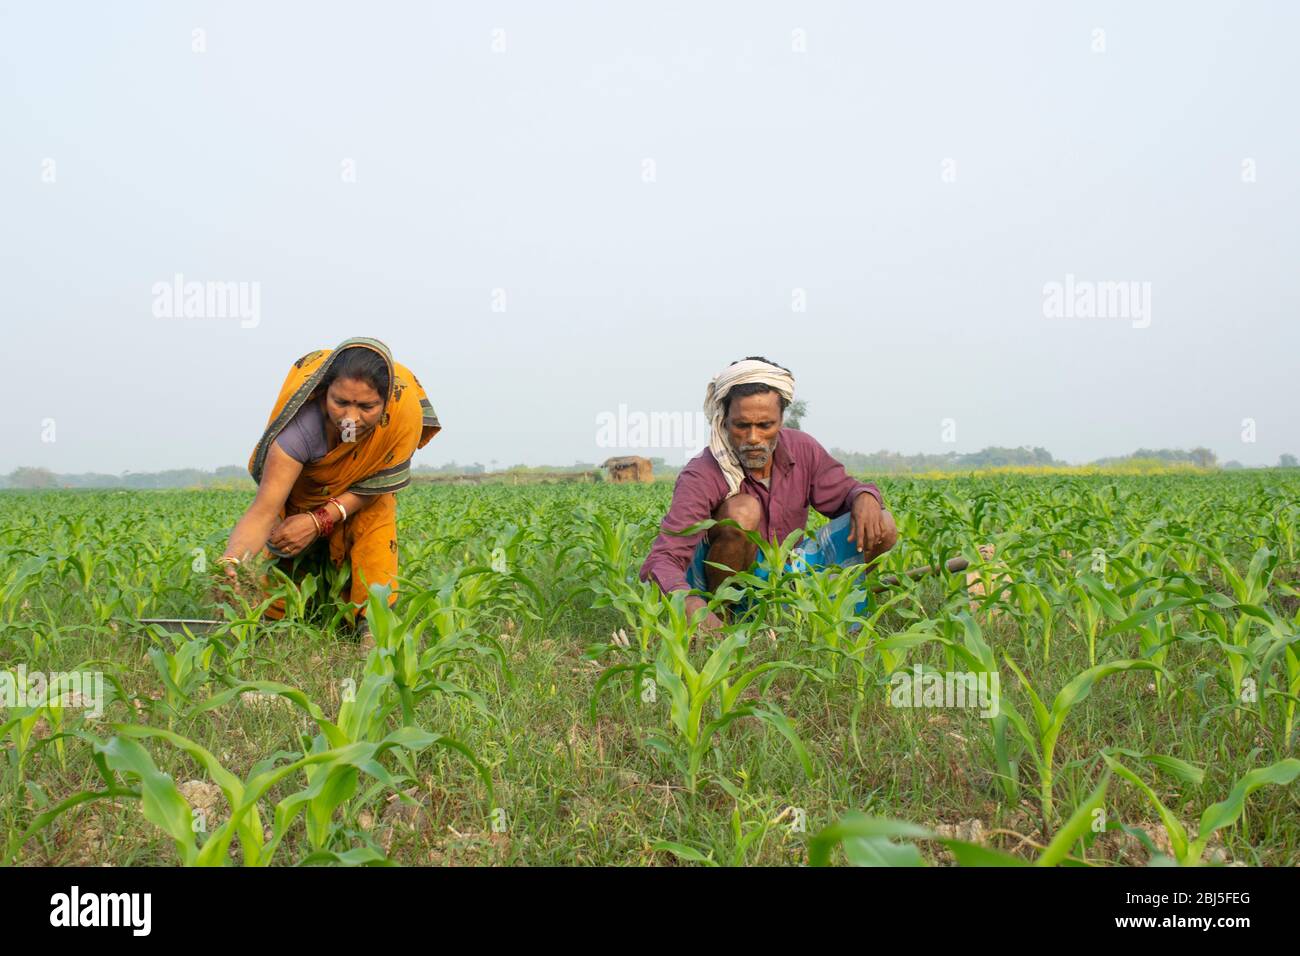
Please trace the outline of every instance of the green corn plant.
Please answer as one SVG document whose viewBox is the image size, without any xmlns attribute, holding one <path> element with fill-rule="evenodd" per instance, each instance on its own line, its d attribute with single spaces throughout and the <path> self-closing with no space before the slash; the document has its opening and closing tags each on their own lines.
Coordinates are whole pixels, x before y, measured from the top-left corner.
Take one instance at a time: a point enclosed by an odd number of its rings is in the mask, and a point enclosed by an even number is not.
<svg viewBox="0 0 1300 956">
<path fill-rule="evenodd" d="M 1224 553 L 1207 545 L 1202 545 L 1208 560 L 1213 562 L 1231 589 L 1239 615 L 1233 626 L 1229 640 L 1235 646 L 1242 648 L 1247 647 L 1253 620 L 1269 621 L 1268 613 L 1261 605 L 1268 599 L 1269 583 L 1277 563 L 1277 553 L 1262 547 L 1256 550 L 1244 574 L 1239 573 Z M 1229 657 L 1235 697 L 1240 700 L 1244 666 L 1237 657 Z"/>
<path fill-rule="evenodd" d="M 738 696 L 752 681 L 766 671 L 794 667 L 784 662 L 771 662 L 744 669 L 739 653 L 749 639 L 744 632 L 733 632 L 717 645 L 702 668 L 696 670 L 685 656 L 668 642 L 662 643 L 655 669 L 657 683 L 668 690 L 670 701 L 670 719 L 677 736 L 652 735 L 647 744 L 674 758 L 680 768 L 684 767 L 687 790 L 695 792 L 702 761 L 711 749 L 714 736 L 735 720 L 747 716 L 755 717 L 777 730 L 789 741 L 808 776 L 812 776 L 812 761 L 788 718 L 774 705 L 740 705 Z M 711 709 L 715 715 L 709 720 L 705 712 Z"/>
<path fill-rule="evenodd" d="M 1244 574 L 1238 572 L 1230 559 L 1223 552 L 1208 545 L 1201 545 L 1208 559 L 1215 564 L 1228 585 L 1238 605 L 1258 606 L 1267 600 L 1270 580 L 1276 568 L 1278 555 L 1268 548 L 1260 547 L 1254 553 Z"/>
<path fill-rule="evenodd" d="M 67 770 L 64 726 L 68 719 L 65 711 L 74 707 L 78 713 L 90 701 L 88 697 L 79 704 L 73 703 L 70 695 L 83 692 L 85 688 L 80 679 L 67 672 L 52 675 L 42 691 L 29 674 L 25 676 L 20 671 L 4 674 L 4 680 L 12 685 L 16 698 L 30 701 L 28 705 L 3 708 L 7 718 L 0 725 L 0 738 L 7 736 L 11 743 L 8 753 L 9 761 L 19 783 L 25 781 L 25 766 L 42 746 L 53 745 L 61 769 Z M 38 727 L 44 720 L 46 732 L 43 738 L 34 738 Z M 108 679 L 121 692 L 120 682 L 110 675 Z M 78 670 L 94 663 L 80 664 Z M 32 702 L 35 697 L 41 702 Z"/>
<path fill-rule="evenodd" d="M 773 828 L 780 825 L 788 813 L 789 809 L 770 819 L 765 816 L 752 823 L 743 821 L 739 802 L 731 813 L 729 834 L 732 840 L 730 852 L 724 856 L 725 862 L 720 862 L 714 851 L 709 851 L 668 840 L 658 840 L 652 846 L 653 850 L 671 852 L 680 860 L 708 867 L 728 866 L 732 868 L 746 866 L 751 854 L 755 856 L 761 853 L 766 838 Z"/>
<path fill-rule="evenodd" d="M 1161 601 L 1134 615 L 1107 631 L 1102 637 L 1107 637 L 1134 629 L 1139 634 L 1139 649 L 1143 659 L 1148 660 L 1158 667 L 1155 680 L 1157 696 L 1163 697 L 1165 690 L 1165 677 L 1163 668 L 1171 647 L 1179 638 L 1178 628 L 1171 612 L 1175 609 L 1183 607 L 1189 602 L 1184 598 L 1176 597 Z"/>
<path fill-rule="evenodd" d="M 83 791 L 36 818 L 21 835 L 11 841 L 5 862 L 10 864 L 27 841 L 63 813 L 89 800 L 116 796 L 139 797 L 144 816 L 171 840 L 184 866 L 225 866 L 231 844 L 237 836 L 245 866 L 270 865 L 276 850 L 298 816 L 306 812 L 306 833 L 318 860 L 333 831 L 332 822 L 337 810 L 354 794 L 359 774 L 364 773 L 397 790 L 408 778 L 390 774 L 378 761 L 389 750 L 416 752 L 441 742 L 436 735 L 404 726 L 376 742 L 360 742 L 329 749 L 316 749 L 281 766 L 275 764 L 286 754 L 278 754 L 257 764 L 246 782 L 226 770 L 209 751 L 189 739 L 166 730 L 129 725 L 114 725 L 115 736 L 104 742 L 85 734 L 93 747 L 94 761 L 106 785 L 102 791 Z M 197 825 L 192 811 L 170 776 L 159 770 L 148 750 L 138 741 L 154 738 L 180 749 L 201 766 L 221 790 L 230 810 L 230 817 L 211 832 Z M 258 803 L 274 785 L 300 772 L 305 773 L 309 786 L 275 804 L 271 839 L 265 840 Z M 377 854 L 354 850 L 334 857 L 342 862 L 371 862 Z M 138 782 L 139 790 L 117 783 L 116 776 Z M 198 834 L 207 833 L 200 844 Z"/>
<path fill-rule="evenodd" d="M 814 867 L 824 867 L 830 865 L 832 853 L 837 846 L 843 846 L 848 863 L 858 866 L 917 867 L 924 865 L 924 856 L 913 842 L 896 843 L 895 840 L 926 840 L 935 838 L 936 834 L 928 828 L 908 822 L 872 817 L 856 812 L 850 812 L 820 831 L 808 843 L 808 865 Z"/>
<path fill-rule="evenodd" d="M 1235 781 L 1227 798 L 1206 808 L 1201 816 L 1195 839 L 1191 838 L 1177 818 L 1159 799 L 1152 788 L 1136 773 L 1120 761 L 1113 753 L 1103 751 L 1102 756 L 1113 771 L 1130 782 L 1150 801 L 1165 827 L 1176 862 L 1181 866 L 1193 866 L 1200 865 L 1211 836 L 1219 830 L 1236 822 L 1245 813 L 1245 803 L 1250 794 L 1266 785 L 1288 786 L 1300 775 L 1300 759 L 1290 758 L 1250 771 Z"/>
<path fill-rule="evenodd" d="M 335 828 L 334 819 L 338 809 L 355 795 L 360 777 L 363 771 L 396 793 L 411 776 L 393 777 L 374 759 L 388 747 L 399 747 L 409 755 L 439 742 L 438 736 L 413 726 L 405 726 L 375 742 L 361 741 L 333 750 L 328 749 L 323 736 L 317 736 L 302 763 L 307 785 L 302 791 L 282 800 L 276 805 L 272 836 L 267 848 L 273 853 L 300 812 L 305 814 L 305 827 L 310 846 L 317 852 L 327 849 Z"/>
<path fill-rule="evenodd" d="M 1115 581 L 1105 581 L 1099 589 L 1094 578 L 1089 580 L 1093 595 L 1113 624 L 1099 636 L 1104 640 L 1123 634 L 1136 633 L 1139 638 L 1139 648 L 1143 657 L 1151 657 L 1161 646 L 1160 636 L 1150 626 L 1163 615 L 1189 604 L 1188 598 L 1179 595 L 1167 596 L 1167 577 L 1151 573 L 1128 554 L 1122 552 L 1109 560 L 1108 573 Z M 1132 552 L 1140 542 L 1131 542 L 1123 551 Z"/>
<path fill-rule="evenodd" d="M 559 550 L 556 561 L 560 564 L 570 552 L 577 552 L 581 555 L 583 563 L 596 572 L 593 580 L 591 574 L 583 575 L 587 579 L 580 588 L 619 593 L 623 584 L 628 583 L 630 569 L 634 567 L 643 529 L 639 523 L 620 522 L 594 509 L 584 509 L 578 513 L 574 528 L 576 541 Z"/>
<path fill-rule="evenodd" d="M 929 828 L 906 822 L 872 817 L 859 813 L 850 813 L 813 836 L 809 842 L 808 857 L 810 866 L 821 867 L 829 865 L 834 848 L 842 845 L 849 864 L 859 866 L 913 867 L 926 865 L 924 859 L 915 843 L 894 841 L 932 840 L 946 847 L 960 866 L 992 866 L 1015 867 L 1026 866 L 1087 865 L 1083 860 L 1070 857 L 1070 849 L 1084 840 L 1091 829 L 1095 810 L 1102 807 L 1111 772 L 1107 770 L 1094 790 L 1074 811 L 1035 860 L 1031 863 L 1006 852 L 960 840 L 940 837 Z"/>
<path fill-rule="evenodd" d="M 118 604 L 125 616 L 130 620 L 135 620 L 143 616 L 154 601 L 155 587 L 143 580 L 144 573 L 137 569 L 132 575 L 116 574 L 114 582 L 118 597 Z"/>
<path fill-rule="evenodd" d="M 1297 632 L 1296 623 L 1284 621 L 1268 604 L 1240 604 L 1218 592 L 1204 589 L 1194 581 L 1179 589 L 1186 593 L 1197 619 L 1205 628 L 1205 634 L 1179 634 L 1181 640 L 1191 643 L 1209 643 L 1221 651 L 1234 703 L 1234 718 L 1240 717 L 1240 710 L 1248 710 L 1244 686 L 1248 672 L 1257 671 L 1260 685 L 1270 684 L 1274 664 L 1281 660 L 1282 666 L 1282 687 L 1267 687 L 1253 712 L 1261 722 L 1265 722 L 1265 698 L 1279 700 L 1283 705 L 1282 737 L 1289 740 L 1294 727 L 1295 696 L 1300 687 L 1300 663 L 1296 659 L 1292 641 Z M 1239 615 L 1229 632 L 1227 612 L 1235 609 Z M 1250 637 L 1251 630 L 1263 626 L 1254 638 Z"/>
<path fill-rule="evenodd" d="M 1123 607 L 1103 579 L 1094 574 L 1080 574 L 1069 587 L 1069 592 L 1073 599 L 1069 613 L 1079 631 L 1086 637 L 1089 665 L 1094 667 L 1097 663 L 1097 641 L 1101 624 L 1107 619 L 1121 620 L 1127 616 Z"/>
<path fill-rule="evenodd" d="M 666 624 L 660 630 L 660 646 L 654 665 L 656 688 L 669 694 L 670 724 L 675 733 L 653 733 L 645 743 L 665 755 L 683 773 L 688 791 L 695 793 L 703 760 L 711 750 L 714 736 L 740 717 L 755 717 L 780 732 L 789 742 L 810 778 L 812 774 L 812 762 L 788 718 L 773 704 L 740 704 L 740 694 L 760 676 L 783 669 L 807 671 L 806 667 L 778 660 L 747 667 L 742 652 L 748 642 L 748 630 L 736 626 L 714 647 L 702 667 L 696 668 L 689 657 L 693 625 L 685 613 L 685 593 L 676 591 L 670 598 Z M 592 693 L 591 717 L 594 721 L 597 697 L 602 687 L 614 676 L 627 670 L 626 664 L 605 670 Z"/>
<path fill-rule="evenodd" d="M 1018 536 L 1004 533 L 991 536 L 993 540 L 986 543 L 993 545 L 995 558 L 990 561 L 981 549 L 980 533 L 968 530 L 962 537 L 961 553 L 969 562 L 968 571 L 976 574 L 984 595 L 978 599 L 978 609 L 982 611 L 998 610 L 1008 614 L 1017 624 L 1028 651 L 1028 636 L 1013 594 L 1014 583 L 1013 572 L 1017 563 L 1008 553 L 1009 545 L 1018 544 Z M 937 567 L 942 567 L 942 558 L 938 558 Z M 963 585 L 963 594 L 969 594 L 967 587 Z"/>
<path fill-rule="evenodd" d="M 829 676 L 833 679 L 840 671 L 841 664 L 846 659 L 853 660 L 854 634 L 860 634 L 865 622 L 857 615 L 857 606 L 866 600 L 869 594 L 859 574 L 831 571 L 814 572 L 796 577 L 790 584 L 795 598 L 787 607 L 792 619 L 791 630 L 825 660 Z M 897 603 L 904 595 L 897 595 L 890 603 Z M 874 619 L 884 612 L 879 610 L 870 617 Z"/>
<path fill-rule="evenodd" d="M 94 623 L 101 625 L 106 625 L 116 617 L 120 612 L 124 613 L 123 594 L 118 588 L 110 584 L 105 584 L 102 589 L 90 592 L 89 597 Z"/>
<path fill-rule="evenodd" d="M 12 624 L 22 608 L 23 596 L 40 584 L 44 570 L 49 561 L 45 555 L 33 557 L 14 567 L 0 578 L 0 614 L 5 622 Z"/>
<path fill-rule="evenodd" d="M 83 547 L 75 551 L 71 557 L 72 567 L 75 572 L 77 580 L 84 592 L 89 592 L 102 553 L 98 549 Z"/>
<path fill-rule="evenodd" d="M 237 570 L 240 586 L 232 586 L 221 569 L 215 568 L 210 572 L 211 588 L 214 596 L 219 595 L 217 611 L 230 622 L 231 630 L 243 637 L 249 637 L 263 621 L 266 610 L 275 602 L 276 596 L 262 593 L 259 578 L 262 573 L 263 562 L 254 560 L 240 565 Z M 253 595 L 251 600 L 245 593 Z"/>
<path fill-rule="evenodd" d="M 1290 747 L 1295 729 L 1296 706 L 1300 701 L 1300 631 L 1273 638 L 1262 658 L 1259 670 L 1261 687 L 1271 683 L 1274 667 L 1280 663 L 1280 687 L 1266 686 L 1260 701 L 1261 712 L 1265 699 L 1276 700 L 1280 705 L 1280 737 L 1284 747 Z"/>
<path fill-rule="evenodd" d="M 587 658 L 598 659 L 610 653 L 618 653 L 619 648 L 635 655 L 638 662 L 647 664 L 653 660 L 652 645 L 666 610 L 666 602 L 657 584 L 639 581 L 634 584 L 625 582 L 619 591 L 604 590 L 592 603 L 593 608 L 613 608 L 619 612 L 636 640 L 635 648 L 629 639 L 625 645 L 613 641 L 594 644 L 587 650 Z"/>
<path fill-rule="evenodd" d="M 536 582 L 519 568 L 517 552 L 512 560 L 506 548 L 499 548 L 498 553 L 491 558 L 492 564 L 470 566 L 460 570 L 454 594 L 462 606 L 468 607 L 485 616 L 501 615 L 507 613 L 540 621 L 547 619 L 548 603 Z"/>
<path fill-rule="evenodd" d="M 718 520 L 708 519 L 677 532 L 666 532 L 678 536 L 690 536 L 719 525 L 739 530 L 757 549 L 757 567 L 746 571 L 730 574 L 727 580 L 728 585 L 738 591 L 735 597 L 746 596 L 751 599 L 752 605 L 746 616 L 761 624 L 777 623 L 783 608 L 800 600 L 792 585 L 804 577 L 808 570 L 800 563 L 793 560 L 797 546 L 806 533 L 801 529 L 795 529 L 781 542 L 767 540 L 756 532 L 741 528 L 733 519 Z M 718 562 L 706 561 L 706 565 L 717 568 L 726 568 Z"/>
<path fill-rule="evenodd" d="M 1039 580 L 1032 568 L 1026 568 L 1018 578 L 1014 580 L 1009 589 L 1009 597 L 1018 612 L 1015 617 L 1025 649 L 1028 653 L 1035 629 L 1032 625 L 1037 625 L 1042 649 L 1042 660 L 1046 664 L 1050 658 L 1053 631 L 1057 616 L 1057 608 L 1045 583 Z"/>
<path fill-rule="evenodd" d="M 148 751 L 135 740 L 118 736 L 104 742 L 89 734 L 81 734 L 93 748 L 93 761 L 105 784 L 104 790 L 79 792 L 36 817 L 23 832 L 10 840 L 2 863 L 9 866 L 15 861 L 27 841 L 46 828 L 65 812 L 92 800 L 120 797 L 139 798 L 144 817 L 164 832 L 173 842 L 184 865 L 221 865 L 225 856 L 203 855 L 196 843 L 196 829 L 192 812 L 171 778 L 159 770 Z M 247 863 L 254 859 L 262 844 L 262 831 L 254 810 L 253 818 L 242 827 L 240 834 Z M 232 781 L 242 794 L 242 785 L 212 759 L 225 792 Z M 124 779 L 134 776 L 139 788 L 135 789 L 116 780 L 120 773 Z M 147 728 L 129 728 L 128 732 L 135 733 Z"/>
<path fill-rule="evenodd" d="M 846 656 L 857 668 L 856 694 L 860 701 L 864 696 L 867 683 L 873 680 L 880 682 L 903 666 L 911 649 L 940 637 L 940 622 L 922 615 L 910 605 L 920 606 L 914 588 L 904 588 L 885 599 L 876 601 L 866 614 L 858 616 L 856 622 L 860 627 L 851 633 L 844 649 Z M 909 622 L 902 630 L 887 632 L 883 631 L 882 618 L 889 612 Z"/>
<path fill-rule="evenodd" d="M 883 646 L 896 646 L 901 649 L 914 647 L 924 643 L 936 642 L 944 648 L 946 666 L 951 670 L 959 663 L 976 676 L 988 675 L 997 703 L 997 713 L 990 718 L 991 748 L 997 768 L 996 780 L 1009 802 L 1019 798 L 1019 761 L 1012 756 L 1008 735 L 1013 708 L 1008 708 L 1006 696 L 1001 693 L 1001 676 L 996 665 L 994 652 L 984 637 L 977 619 L 964 608 L 936 622 L 920 622 L 903 633 L 879 642 Z"/>
<path fill-rule="evenodd" d="M 460 753 L 476 768 L 491 801 L 493 789 L 490 774 L 466 744 L 448 736 L 432 734 L 413 725 L 387 732 L 387 717 L 397 705 L 393 697 L 391 676 L 371 670 L 364 676 L 353 697 L 344 697 L 336 720 L 330 721 L 316 704 L 295 688 L 273 682 L 257 681 L 237 684 L 209 698 L 195 712 L 220 709 L 237 696 L 250 691 L 283 697 L 307 716 L 320 729 L 301 756 L 290 754 L 294 762 L 279 768 L 275 756 L 256 765 L 249 780 L 242 784 L 200 745 L 168 730 L 127 725 L 113 725 L 117 738 L 158 738 L 182 750 L 202 766 L 222 790 L 231 809 L 231 818 L 200 847 L 179 829 L 177 808 L 164 782 L 149 776 L 161 809 L 150 818 L 174 839 L 186 865 L 220 865 L 235 834 L 239 835 L 246 865 L 266 865 L 297 816 L 306 811 L 306 832 L 313 851 L 325 852 L 335 830 L 333 821 L 339 808 L 352 799 L 362 772 L 395 791 L 414 775 L 414 765 L 407 766 L 408 774 L 395 778 L 377 762 L 378 756 L 392 749 L 399 762 L 432 745 Z M 256 802 L 272 785 L 301 770 L 308 786 L 276 804 L 272 837 L 264 847 Z M 149 766 L 129 745 L 121 744 L 118 766 L 110 762 L 109 769 L 126 769 L 145 780 Z"/>
<path fill-rule="evenodd" d="M 37 725 L 42 718 L 45 707 L 9 707 L 6 712 L 7 718 L 0 726 L 0 738 L 7 735 L 12 745 L 8 752 L 9 761 L 15 772 L 20 783 L 24 778 L 24 768 L 32 748 L 32 738 Z"/>
<path fill-rule="evenodd" d="M 627 676 L 631 678 L 630 693 L 641 693 L 655 668 L 655 657 L 662 642 L 667 641 L 689 648 L 697 638 L 699 623 L 707 613 L 721 614 L 723 606 L 741 595 L 737 589 L 729 587 L 721 589 L 694 618 L 685 609 L 685 592 L 675 592 L 670 596 L 664 596 L 656 584 L 646 583 L 640 593 L 636 619 L 639 623 L 637 648 L 633 648 L 629 638 L 625 648 L 616 635 L 609 641 L 588 646 L 585 656 L 594 660 L 612 656 L 629 658 L 624 661 L 607 665 L 599 676 L 591 697 L 589 715 L 591 720 L 596 720 L 596 707 L 601 691 L 616 678 Z"/>
<path fill-rule="evenodd" d="M 169 714 L 169 720 L 186 712 L 198 690 L 211 679 L 211 667 L 216 645 L 206 637 L 199 638 L 191 637 L 178 643 L 174 651 L 169 651 L 166 646 L 174 637 L 159 625 L 150 625 L 148 629 L 155 642 L 146 652 L 163 685 L 165 704 Z"/>
<path fill-rule="evenodd" d="M 796 549 L 804 535 L 803 529 L 795 529 L 781 542 L 762 538 L 758 533 L 745 530 L 745 536 L 758 548 L 758 567 L 732 576 L 729 583 L 734 587 L 753 591 L 755 610 L 750 612 L 758 623 L 779 623 L 780 616 L 799 601 L 797 586 L 806 583 L 807 569 L 801 560 L 796 560 Z M 723 524 L 735 524 L 728 520 Z"/>
<path fill-rule="evenodd" d="M 1026 744 L 1037 768 L 1040 782 L 1040 803 L 1045 829 L 1054 817 L 1053 796 L 1055 748 L 1067 717 L 1073 708 L 1087 698 L 1098 681 L 1113 674 L 1133 670 L 1161 671 L 1159 667 L 1150 661 L 1130 659 L 1113 661 L 1090 667 L 1073 678 L 1058 692 L 1049 709 L 1021 669 L 1008 657 L 1004 656 L 1007 664 L 1015 673 L 1029 698 L 1035 723 L 1032 730 L 1003 694 L 999 708 Z"/>
<path fill-rule="evenodd" d="M 326 718 L 321 708 L 300 691 L 288 685 L 269 681 L 247 681 L 236 683 L 219 693 L 211 696 L 194 710 L 198 713 L 222 707 L 238 696 L 250 691 L 282 697 L 299 710 L 317 727 L 319 732 L 311 742 L 312 751 L 341 748 L 358 742 L 377 743 L 388 737 L 389 716 L 404 705 L 393 669 L 391 651 L 378 646 L 367 655 L 361 680 L 352 693 L 343 695 L 336 719 L 332 721 Z M 435 742 L 440 746 L 461 753 L 478 771 L 490 793 L 492 789 L 491 780 L 480 760 L 467 745 L 447 735 L 438 735 Z M 477 705 L 476 694 L 436 682 L 431 686 L 417 685 L 411 689 L 413 699 L 417 690 L 421 698 L 431 693 L 447 693 L 466 698 Z"/>
<path fill-rule="evenodd" d="M 41 743 L 52 743 L 61 769 L 67 771 L 67 759 L 65 739 L 68 735 L 63 729 L 68 721 L 67 711 L 72 708 L 75 715 L 79 715 L 86 705 L 93 703 L 86 694 L 81 701 L 75 701 L 74 694 L 83 694 L 85 689 L 81 679 L 65 672 L 51 680 L 47 692 L 47 702 L 40 710 L 47 721 L 49 729 L 49 737 Z M 73 670 L 81 672 L 89 668 L 83 664 Z M 78 724 L 84 718 L 77 716 Z M 113 681 L 116 686 L 120 687 L 120 683 Z"/>
<path fill-rule="evenodd" d="M 434 580 L 427 586 L 413 589 L 405 604 L 404 617 L 421 631 L 428 630 L 435 640 L 441 641 L 451 636 L 482 635 L 504 614 L 542 621 L 544 600 L 534 582 L 519 571 L 503 573 L 486 566 L 452 568 L 445 573 L 433 575 Z"/>
<path fill-rule="evenodd" d="M 435 694 L 466 700 L 487 720 L 495 719 L 482 697 L 464 686 L 449 679 L 458 665 L 479 667 L 485 659 L 495 660 L 508 681 L 512 681 L 504 650 L 497 640 L 488 636 L 473 638 L 466 632 L 444 634 L 426 646 L 422 638 L 426 628 L 436 615 L 419 617 L 419 598 L 409 607 L 404 619 L 389 604 L 390 587 L 371 584 L 366 616 L 377 646 L 366 661 L 366 675 L 390 676 L 401 707 L 403 725 L 414 724 L 415 707 L 426 697 Z"/>
<path fill-rule="evenodd" d="M 307 618 L 308 607 L 317 592 L 319 584 L 316 574 L 308 573 L 303 575 L 301 581 L 296 581 L 277 566 L 271 565 L 269 570 L 277 584 L 267 595 L 271 600 L 282 599 L 284 603 L 284 613 L 282 620 L 290 622 L 304 622 Z"/>
</svg>

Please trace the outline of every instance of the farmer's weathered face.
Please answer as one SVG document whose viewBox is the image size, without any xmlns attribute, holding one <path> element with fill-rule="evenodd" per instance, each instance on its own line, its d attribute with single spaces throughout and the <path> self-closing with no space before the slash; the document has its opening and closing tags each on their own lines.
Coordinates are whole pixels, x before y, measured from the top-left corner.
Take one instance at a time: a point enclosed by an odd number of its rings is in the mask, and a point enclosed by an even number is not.
<svg viewBox="0 0 1300 956">
<path fill-rule="evenodd" d="M 340 378 L 335 380 L 326 391 L 325 409 L 331 421 L 343 435 L 343 440 L 347 440 L 350 432 L 353 440 L 359 440 L 371 431 L 379 421 L 383 413 L 384 400 L 371 385 L 361 380 Z"/>
<path fill-rule="evenodd" d="M 776 447 L 778 435 L 782 425 L 783 417 L 778 393 L 770 391 L 754 395 L 732 398 L 725 424 L 729 439 L 743 466 L 750 471 L 763 471 L 769 464 Z"/>
</svg>

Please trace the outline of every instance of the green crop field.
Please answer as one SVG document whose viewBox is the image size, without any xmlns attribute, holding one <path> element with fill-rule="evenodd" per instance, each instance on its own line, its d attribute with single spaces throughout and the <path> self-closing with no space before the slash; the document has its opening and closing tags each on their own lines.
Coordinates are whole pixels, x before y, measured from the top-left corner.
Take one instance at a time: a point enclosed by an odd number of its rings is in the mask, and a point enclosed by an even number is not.
<svg viewBox="0 0 1300 956">
<path fill-rule="evenodd" d="M 671 496 L 671 485 L 415 487 L 398 496 L 403 587 L 392 612 L 379 594 L 370 604 L 377 647 L 365 654 L 344 633 L 336 600 L 347 573 L 276 579 L 289 610 L 284 621 L 263 621 L 264 602 L 226 608 L 224 626 L 198 636 L 138 624 L 143 617 L 210 617 L 214 562 L 251 495 L 235 491 L 5 493 L 0 499 L 0 704 L 0 856 L 11 865 L 577 864 L 730 865 L 1026 863 L 1295 865 L 1300 862 L 1300 761 L 1296 756 L 1300 694 L 1300 472 L 1266 470 L 1214 474 L 989 476 L 881 481 L 900 528 L 900 545 L 872 572 L 738 576 L 752 609 L 713 639 L 695 638 L 682 607 L 635 577 Z M 976 572 L 926 576 L 878 589 L 881 575 L 941 562 L 965 554 Z M 102 674 L 102 713 L 88 704 L 92 685 L 33 701 L 34 680 L 68 690 L 67 675 Z"/>
</svg>

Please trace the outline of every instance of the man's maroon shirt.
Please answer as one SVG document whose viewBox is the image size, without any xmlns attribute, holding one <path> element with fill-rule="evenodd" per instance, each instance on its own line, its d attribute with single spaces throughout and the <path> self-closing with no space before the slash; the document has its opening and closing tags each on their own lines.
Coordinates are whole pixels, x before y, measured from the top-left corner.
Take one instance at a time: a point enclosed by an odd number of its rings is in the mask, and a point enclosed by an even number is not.
<svg viewBox="0 0 1300 956">
<path fill-rule="evenodd" d="M 770 489 L 746 473 L 739 492 L 758 499 L 763 512 L 758 531 L 765 539 L 783 541 L 794 530 L 806 527 L 809 506 L 831 519 L 847 513 L 858 493 L 869 493 L 883 506 L 883 497 L 875 484 L 856 481 L 815 439 L 800 430 L 780 429 L 769 482 Z M 715 509 L 727 497 L 727 480 L 708 447 L 684 466 L 676 481 L 671 506 L 660 527 L 677 531 L 711 518 Z M 705 532 L 683 538 L 660 532 L 639 574 L 642 581 L 654 580 L 665 593 L 687 589 L 686 571 Z"/>
</svg>

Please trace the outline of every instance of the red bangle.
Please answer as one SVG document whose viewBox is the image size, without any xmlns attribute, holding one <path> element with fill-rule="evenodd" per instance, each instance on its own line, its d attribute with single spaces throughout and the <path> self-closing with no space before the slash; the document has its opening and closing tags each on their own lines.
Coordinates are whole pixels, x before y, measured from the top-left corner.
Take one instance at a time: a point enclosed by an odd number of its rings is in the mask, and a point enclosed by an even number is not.
<svg viewBox="0 0 1300 956">
<path fill-rule="evenodd" d="M 323 506 L 312 511 L 311 514 L 318 525 L 318 532 L 320 536 L 327 537 L 332 533 L 334 522 L 327 509 Z"/>
</svg>

